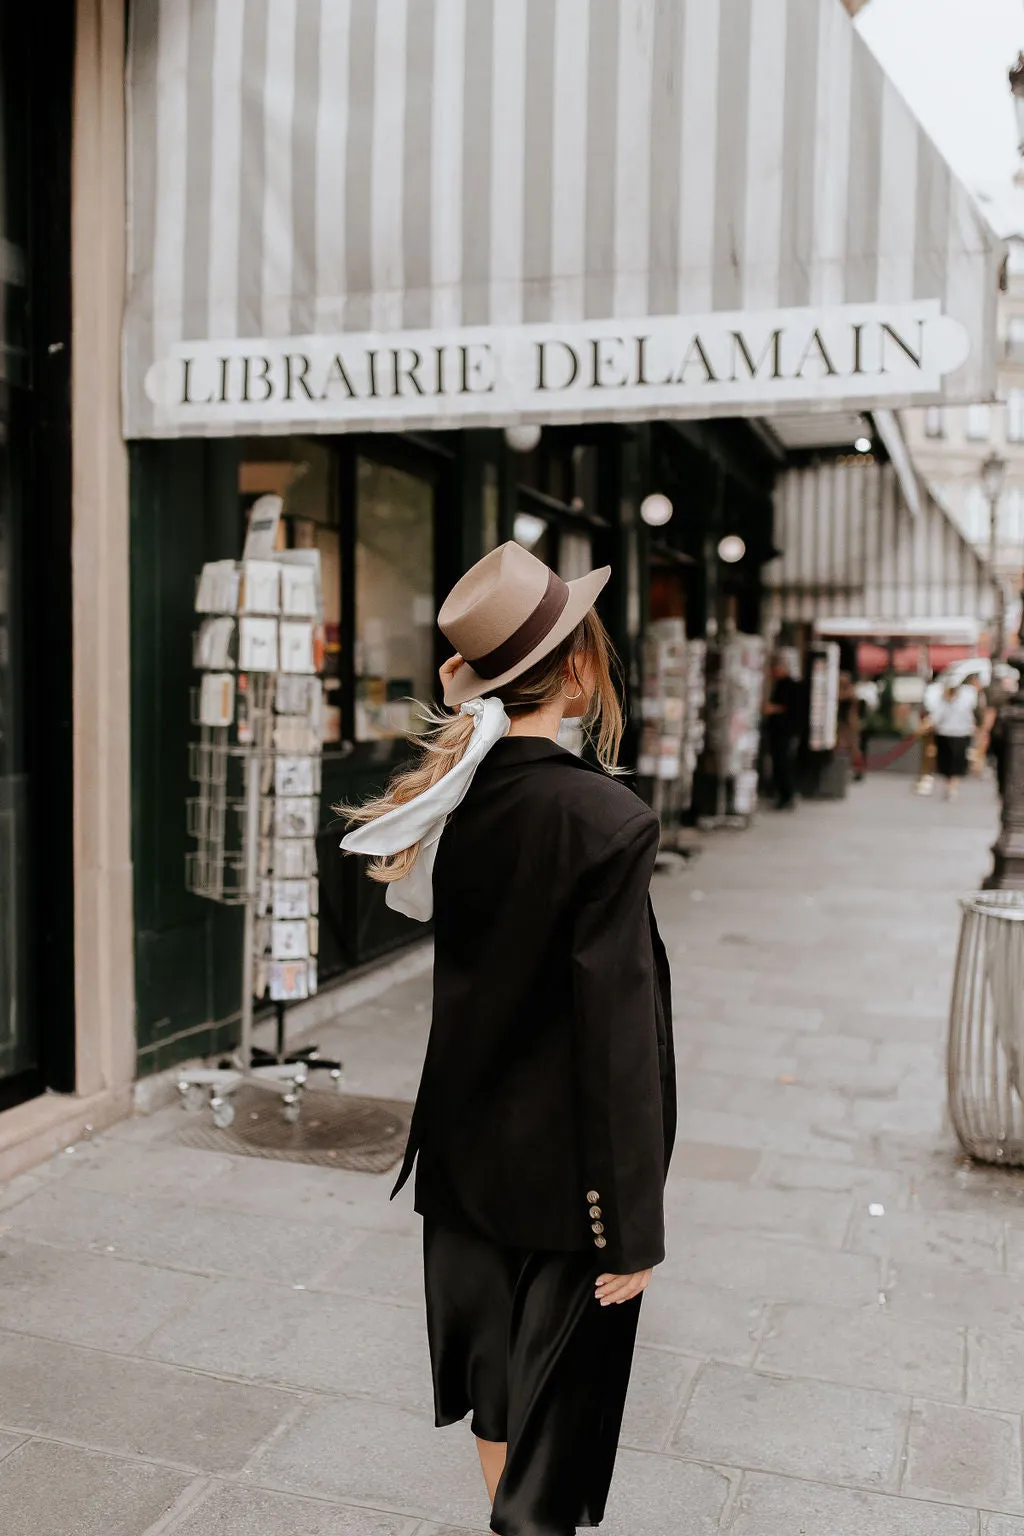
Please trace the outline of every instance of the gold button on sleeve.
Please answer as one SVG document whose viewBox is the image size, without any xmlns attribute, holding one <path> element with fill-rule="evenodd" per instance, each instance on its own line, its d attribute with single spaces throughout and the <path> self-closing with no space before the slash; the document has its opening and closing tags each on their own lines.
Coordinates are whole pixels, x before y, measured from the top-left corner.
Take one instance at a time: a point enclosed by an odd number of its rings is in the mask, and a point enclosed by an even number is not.
<svg viewBox="0 0 1024 1536">
<path fill-rule="evenodd" d="M 597 1234 L 603 1233 L 604 1229 L 603 1223 L 599 1221 L 592 1222 L 592 1230 Z"/>
<path fill-rule="evenodd" d="M 600 1196 L 596 1190 L 589 1190 L 586 1196 L 587 1204 L 595 1204 L 599 1202 Z"/>
<path fill-rule="evenodd" d="M 595 1204 L 590 1207 L 589 1214 L 592 1219 L 600 1218 L 602 1214 L 602 1210 L 600 1206 Z"/>
<path fill-rule="evenodd" d="M 606 1245 L 606 1240 L 603 1236 L 599 1235 L 594 1238 L 595 1246 L 602 1250 Z"/>
</svg>

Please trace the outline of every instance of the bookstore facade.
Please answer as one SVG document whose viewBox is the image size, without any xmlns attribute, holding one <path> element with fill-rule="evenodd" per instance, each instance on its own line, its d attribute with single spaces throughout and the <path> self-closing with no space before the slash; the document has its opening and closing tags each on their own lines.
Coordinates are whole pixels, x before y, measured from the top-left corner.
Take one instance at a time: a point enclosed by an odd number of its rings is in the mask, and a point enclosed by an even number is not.
<svg viewBox="0 0 1024 1536">
<path fill-rule="evenodd" d="M 140 1073 L 227 1045 L 238 1008 L 239 911 L 199 902 L 184 883 L 196 578 L 206 561 L 239 559 L 254 503 L 279 498 L 279 548 L 317 552 L 323 590 L 322 817 L 319 834 L 319 979 L 328 980 L 408 942 L 409 928 L 340 854 L 331 804 L 365 797 L 400 758 L 414 700 L 431 700 L 440 652 L 434 618 L 440 598 L 471 561 L 503 539 L 517 537 L 569 577 L 606 560 L 616 571 L 603 607 L 636 701 L 659 668 L 682 705 L 671 734 L 636 711 L 628 754 L 656 781 L 659 760 L 696 765 L 701 749 L 695 648 L 727 627 L 757 633 L 761 567 L 772 554 L 771 486 L 778 467 L 747 419 L 789 409 L 835 410 L 983 397 L 990 392 L 999 247 L 838 6 L 783 0 L 765 38 L 752 35 L 762 11 L 730 0 L 617 0 L 607 7 L 421 3 L 251 6 L 135 0 L 129 51 L 130 226 L 122 417 L 131 460 L 132 839 L 135 995 Z M 741 693 L 758 660 L 740 647 L 733 659 Z M 640 515 L 652 492 L 669 500 L 670 519 Z M 896 206 L 886 186 L 914 184 Z"/>
</svg>

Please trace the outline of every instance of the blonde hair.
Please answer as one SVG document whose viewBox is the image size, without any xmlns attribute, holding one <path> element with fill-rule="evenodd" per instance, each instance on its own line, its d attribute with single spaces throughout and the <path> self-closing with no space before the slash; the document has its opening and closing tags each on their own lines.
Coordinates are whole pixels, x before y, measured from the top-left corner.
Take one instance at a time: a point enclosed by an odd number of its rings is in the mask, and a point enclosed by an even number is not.
<svg viewBox="0 0 1024 1536">
<path fill-rule="evenodd" d="M 607 772 L 615 772 L 623 728 L 623 716 L 620 698 L 621 667 L 605 627 L 592 609 L 566 639 L 519 678 L 493 691 L 510 715 L 530 713 L 555 699 L 563 691 L 567 664 L 576 683 L 582 688 L 581 668 L 588 669 L 594 685 L 582 723 L 588 741 L 593 743 L 598 760 Z M 334 809 L 351 824 L 371 822 L 421 794 L 451 771 L 463 757 L 473 732 L 472 717 L 430 707 L 423 712 L 429 729 L 414 740 L 419 752 L 418 760 L 392 777 L 382 794 L 359 806 L 339 805 Z M 384 883 L 400 879 L 410 872 L 419 852 L 419 843 L 408 849 L 369 861 L 366 872 L 373 879 Z"/>
</svg>

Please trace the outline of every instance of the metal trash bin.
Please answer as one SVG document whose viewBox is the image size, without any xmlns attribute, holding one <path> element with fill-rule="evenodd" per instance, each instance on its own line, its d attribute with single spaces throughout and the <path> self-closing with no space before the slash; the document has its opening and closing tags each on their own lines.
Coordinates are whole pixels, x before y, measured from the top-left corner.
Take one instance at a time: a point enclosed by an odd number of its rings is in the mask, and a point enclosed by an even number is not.
<svg viewBox="0 0 1024 1536">
<path fill-rule="evenodd" d="M 1024 903 L 1024 891 L 1002 890 L 978 893 L 960 901 L 963 914 L 952 994 L 947 1061 L 949 1109 L 956 1133 L 968 1155 L 983 1162 L 1024 1167 Z"/>
</svg>

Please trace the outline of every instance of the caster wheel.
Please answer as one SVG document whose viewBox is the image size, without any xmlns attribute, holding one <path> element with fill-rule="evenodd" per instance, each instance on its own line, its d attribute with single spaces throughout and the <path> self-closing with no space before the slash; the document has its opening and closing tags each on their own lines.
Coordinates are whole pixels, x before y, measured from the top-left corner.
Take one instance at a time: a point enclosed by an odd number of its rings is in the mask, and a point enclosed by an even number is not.
<svg viewBox="0 0 1024 1536">
<path fill-rule="evenodd" d="M 206 1097 L 203 1088 L 198 1085 L 186 1083 L 179 1083 L 178 1088 L 182 1108 L 187 1112 L 196 1113 L 202 1110 L 206 1101 Z"/>
<path fill-rule="evenodd" d="M 214 1125 L 218 1128 L 226 1129 L 234 1122 L 236 1114 L 235 1105 L 229 1101 L 215 1098 L 210 1103 Z"/>
<path fill-rule="evenodd" d="M 329 1075 L 336 1091 L 342 1092 L 342 1071 L 339 1067 L 331 1070 Z"/>
<path fill-rule="evenodd" d="M 293 1124 L 297 1123 L 300 1117 L 301 1107 L 298 1098 L 292 1095 L 289 1095 L 284 1098 L 282 1106 L 282 1112 L 284 1120 L 289 1124 Z"/>
</svg>

